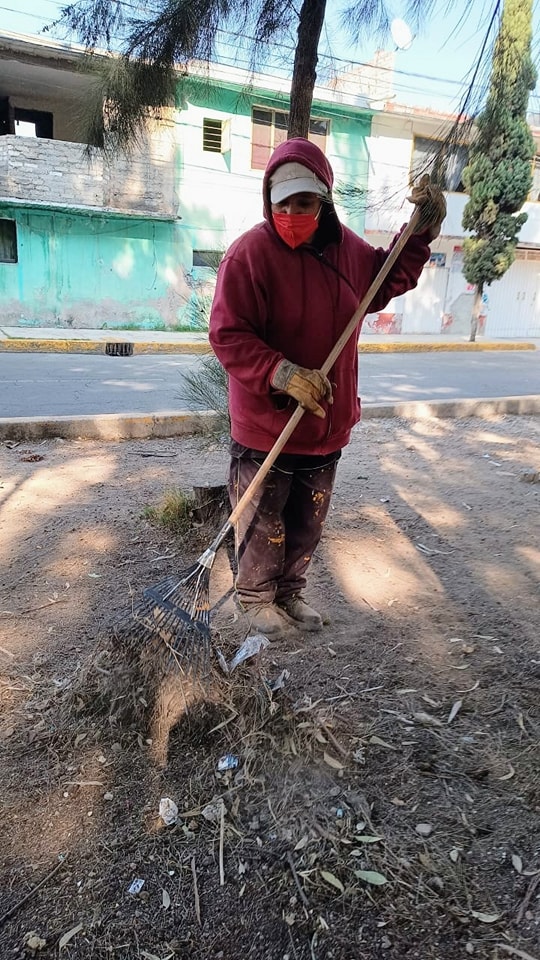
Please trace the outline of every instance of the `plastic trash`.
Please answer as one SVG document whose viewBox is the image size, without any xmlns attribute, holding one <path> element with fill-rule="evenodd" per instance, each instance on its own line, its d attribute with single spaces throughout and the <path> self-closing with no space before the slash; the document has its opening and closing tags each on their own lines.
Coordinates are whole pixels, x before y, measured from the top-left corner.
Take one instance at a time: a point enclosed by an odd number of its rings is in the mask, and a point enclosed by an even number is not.
<svg viewBox="0 0 540 960">
<path fill-rule="evenodd" d="M 202 816 L 209 822 L 219 822 L 222 816 L 222 813 L 225 808 L 224 802 L 222 798 L 216 799 L 207 804 L 201 811 Z"/>
<path fill-rule="evenodd" d="M 172 799 L 165 797 L 166 798 L 161 798 L 159 806 L 159 814 L 164 823 L 169 826 L 176 824 L 178 817 L 178 808 L 176 804 Z"/>
<path fill-rule="evenodd" d="M 255 634 L 246 638 L 237 652 L 228 664 L 228 670 L 230 674 L 239 664 L 252 657 L 258 654 L 261 650 L 270 645 L 269 639 L 265 636 L 261 634 Z"/>
<path fill-rule="evenodd" d="M 30 931 L 24 935 L 24 944 L 30 951 L 35 952 L 40 951 L 46 947 L 46 940 L 39 936 L 39 934 L 34 931 Z"/>
<path fill-rule="evenodd" d="M 290 672 L 288 670 L 284 669 L 277 678 L 271 681 L 267 680 L 265 681 L 268 687 L 271 692 L 276 692 L 279 690 L 284 688 L 286 682 L 290 676 Z"/>
<path fill-rule="evenodd" d="M 229 667 L 225 658 L 221 650 L 215 645 L 214 651 L 218 661 L 219 666 L 223 673 L 227 675 L 229 674 Z"/>
<path fill-rule="evenodd" d="M 142 889 L 145 883 L 144 879 L 136 878 L 138 879 L 133 880 L 131 884 L 128 889 L 128 893 L 134 895 L 138 894 Z"/>
<path fill-rule="evenodd" d="M 217 772 L 223 772 L 235 769 L 239 766 L 239 757 L 235 755 L 229 754 L 222 757 L 218 760 L 217 767 Z"/>
</svg>

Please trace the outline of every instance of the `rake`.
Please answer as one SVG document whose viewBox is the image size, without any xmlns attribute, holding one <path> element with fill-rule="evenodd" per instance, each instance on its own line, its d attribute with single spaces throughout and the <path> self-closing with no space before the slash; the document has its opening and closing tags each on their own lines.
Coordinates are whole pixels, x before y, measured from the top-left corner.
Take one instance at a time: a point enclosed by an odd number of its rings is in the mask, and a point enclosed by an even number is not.
<svg viewBox="0 0 540 960">
<path fill-rule="evenodd" d="M 132 608 L 129 619 L 116 627 L 115 634 L 129 637 L 132 642 L 139 644 L 165 644 L 171 658 L 181 670 L 203 675 L 207 671 L 211 649 L 210 608 L 209 584 L 211 571 L 219 548 L 263 482 L 281 451 L 305 413 L 305 409 L 298 405 L 285 427 L 261 465 L 257 473 L 212 542 L 195 563 L 177 576 L 170 576 L 155 585 L 145 589 L 142 600 Z M 421 221 L 420 211 L 416 207 L 409 221 L 320 370 L 327 375 L 365 314 L 369 305 L 412 234 L 419 228 Z"/>
</svg>

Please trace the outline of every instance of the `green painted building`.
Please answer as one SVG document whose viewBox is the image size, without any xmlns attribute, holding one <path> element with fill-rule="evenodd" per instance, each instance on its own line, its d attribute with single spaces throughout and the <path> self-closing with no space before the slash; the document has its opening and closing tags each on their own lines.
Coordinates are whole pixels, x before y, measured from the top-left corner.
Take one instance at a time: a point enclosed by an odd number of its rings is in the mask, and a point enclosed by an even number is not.
<svg viewBox="0 0 540 960">
<path fill-rule="evenodd" d="M 0 298 L 2 325 L 119 328 L 187 329 L 204 326 L 218 257 L 235 238 L 262 218 L 261 187 L 264 167 L 274 147 L 286 137 L 287 83 L 278 79 L 248 76 L 244 71 L 216 65 L 193 70 L 186 79 L 179 79 L 177 106 L 146 130 L 143 143 L 131 154 L 108 163 L 100 153 L 86 156 L 83 125 L 77 121 L 91 78 L 78 67 L 83 52 L 66 44 L 0 35 Z M 315 91 L 310 136 L 323 148 L 335 171 L 336 193 L 342 219 L 358 232 L 363 233 L 363 201 L 368 181 L 368 140 L 372 117 L 365 100 L 328 89 Z"/>
</svg>

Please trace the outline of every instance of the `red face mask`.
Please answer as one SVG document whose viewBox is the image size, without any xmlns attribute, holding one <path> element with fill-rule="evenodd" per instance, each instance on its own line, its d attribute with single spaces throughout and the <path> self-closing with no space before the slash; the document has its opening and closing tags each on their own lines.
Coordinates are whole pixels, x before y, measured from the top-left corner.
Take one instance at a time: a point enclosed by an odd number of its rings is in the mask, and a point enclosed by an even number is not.
<svg viewBox="0 0 540 960">
<path fill-rule="evenodd" d="M 272 218 L 277 232 L 284 242 L 293 249 L 308 241 L 316 231 L 319 225 L 318 216 L 311 214 L 299 214 L 273 213 Z"/>
</svg>

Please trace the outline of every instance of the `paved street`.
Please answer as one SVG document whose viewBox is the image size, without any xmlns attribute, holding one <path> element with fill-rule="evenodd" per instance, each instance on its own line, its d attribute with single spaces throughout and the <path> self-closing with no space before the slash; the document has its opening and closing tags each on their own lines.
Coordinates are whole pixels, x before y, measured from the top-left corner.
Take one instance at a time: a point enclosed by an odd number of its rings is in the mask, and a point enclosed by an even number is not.
<svg viewBox="0 0 540 960">
<path fill-rule="evenodd" d="M 31 354 L 0 354 L 0 417 L 19 417 L 119 413 L 155 413 L 188 409 L 183 374 L 201 361 L 196 357 L 185 355 L 144 355 L 127 358 L 87 355 Z M 391 403 L 402 401 L 514 396 L 540 393 L 540 351 L 457 353 L 365 354 L 360 357 L 360 391 L 364 404 Z"/>
</svg>

